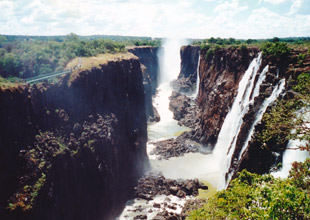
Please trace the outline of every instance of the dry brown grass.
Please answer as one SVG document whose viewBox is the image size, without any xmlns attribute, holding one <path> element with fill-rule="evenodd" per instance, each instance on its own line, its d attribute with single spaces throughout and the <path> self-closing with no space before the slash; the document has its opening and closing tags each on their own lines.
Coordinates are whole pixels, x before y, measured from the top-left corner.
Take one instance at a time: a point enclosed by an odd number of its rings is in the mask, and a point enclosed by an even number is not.
<svg viewBox="0 0 310 220">
<path fill-rule="evenodd" d="M 78 69 L 73 71 L 70 77 L 69 82 L 70 83 L 76 79 L 79 75 L 79 73 L 85 71 L 90 70 L 99 66 L 107 64 L 110 61 L 115 61 L 128 60 L 134 58 L 138 59 L 137 58 L 137 57 L 130 53 L 124 52 L 122 53 L 108 54 L 100 54 L 94 57 L 82 57 L 81 60 L 81 67 Z M 71 61 L 70 61 L 66 67 L 66 69 L 70 69 L 75 67 L 77 66 L 79 62 L 79 58 L 76 58 Z"/>
</svg>

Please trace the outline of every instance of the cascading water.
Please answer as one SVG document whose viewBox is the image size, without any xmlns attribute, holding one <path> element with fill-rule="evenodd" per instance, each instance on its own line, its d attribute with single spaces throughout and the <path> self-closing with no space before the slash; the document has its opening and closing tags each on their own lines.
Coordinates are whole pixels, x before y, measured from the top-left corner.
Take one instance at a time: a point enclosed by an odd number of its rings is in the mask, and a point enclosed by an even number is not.
<svg viewBox="0 0 310 220">
<path fill-rule="evenodd" d="M 196 99 L 199 93 L 199 86 L 200 80 L 199 75 L 200 61 L 200 53 L 199 55 L 197 69 L 197 75 L 196 82 L 196 86 L 194 94 L 191 96 L 195 99 Z"/>
<path fill-rule="evenodd" d="M 305 151 L 302 151 L 296 148 L 305 144 L 306 143 L 299 140 L 290 140 L 287 145 L 287 149 L 285 151 L 283 155 L 282 166 L 281 170 L 271 173 L 274 177 L 287 178 L 289 174 L 290 169 L 292 168 L 292 164 L 295 162 L 301 162 L 305 161 L 308 156 L 309 158 L 309 152 Z"/>
<path fill-rule="evenodd" d="M 161 139 L 165 139 L 175 137 L 175 133 L 184 130 L 188 129 L 178 125 L 176 120 L 173 119 L 173 113 L 169 109 L 169 97 L 172 93 L 172 88 L 169 83 L 177 78 L 180 71 L 181 58 L 180 57 L 180 47 L 186 42 L 181 40 L 169 39 L 165 41 L 163 50 L 160 59 L 160 70 L 158 91 L 153 101 L 155 108 L 157 109 L 160 116 L 160 122 L 153 124 L 148 127 L 148 133 L 149 141 L 157 141 Z"/>
<path fill-rule="evenodd" d="M 218 140 L 214 149 L 213 153 L 218 162 L 219 170 L 221 177 L 218 188 L 221 189 L 225 188 L 226 186 L 225 176 L 229 168 L 231 161 L 232 155 L 235 149 L 237 139 L 243 120 L 242 121 L 243 116 L 248 112 L 249 105 L 253 103 L 256 94 L 251 97 L 251 93 L 253 89 L 254 85 L 255 77 L 258 71 L 261 64 L 262 58 L 261 52 L 258 57 L 253 60 L 244 75 L 239 84 L 238 92 L 231 109 L 227 115 L 225 119 L 218 137 Z"/>
<path fill-rule="evenodd" d="M 297 139 L 293 140 L 289 140 L 289 141 L 284 152 L 282 160 L 282 169 L 276 172 L 272 172 L 271 174 L 276 177 L 284 178 L 288 177 L 290 169 L 292 168 L 292 164 L 295 162 L 302 162 L 306 160 L 306 158 L 309 158 L 309 152 L 304 150 L 304 151 L 300 150 L 300 146 L 306 146 L 307 141 L 303 140 L 300 140 Z M 305 108 L 300 109 L 296 112 L 300 119 L 304 122 L 304 126 L 305 126 L 310 129 L 310 113 L 309 109 Z M 292 132 L 296 132 L 294 129 Z"/>
<path fill-rule="evenodd" d="M 241 151 L 238 158 L 238 162 L 242 158 L 243 154 L 247 148 L 249 142 L 254 132 L 255 127 L 261 120 L 268 106 L 276 100 L 283 91 L 284 89 L 285 84 L 285 80 L 283 78 L 275 87 L 271 95 L 264 101 L 256 115 L 256 117 L 254 123 L 252 124 L 250 129 L 246 140 L 242 147 Z M 233 171 L 230 171 L 228 174 L 226 181 L 226 187 L 227 185 L 231 179 L 233 174 Z M 265 78 L 266 74 L 266 73 L 268 70 L 268 65 L 261 74 L 262 78 Z M 256 86 L 256 88 L 259 88 L 260 85 L 263 81 L 264 80 L 258 80 L 258 82 Z M 258 90 L 254 96 L 255 97 L 259 95 L 259 91 Z"/>
<path fill-rule="evenodd" d="M 178 125 L 176 120 L 173 119 L 173 114 L 169 109 L 169 97 L 172 93 L 172 88 L 169 83 L 177 78 L 180 71 L 181 58 L 180 57 L 180 49 L 186 42 L 182 40 L 169 39 L 165 41 L 163 50 L 160 55 L 160 67 L 159 84 L 156 95 L 153 99 L 153 104 L 157 109 L 160 116 L 160 122 L 151 124 L 148 127 L 148 135 L 149 141 L 147 144 L 147 151 L 150 161 L 151 167 L 151 171 L 156 172 L 160 172 L 167 178 L 172 178 L 174 177 L 168 174 L 177 173 L 182 174 L 182 171 L 174 169 L 178 166 L 176 164 L 172 167 L 164 160 L 158 160 L 156 156 L 150 155 L 150 153 L 154 147 L 150 142 L 176 137 L 183 131 L 189 130 L 190 129 Z M 128 202 L 128 204 L 118 219 L 120 220 L 127 219 L 133 219 L 138 213 L 130 211 L 135 207 L 143 207 L 139 214 L 147 215 L 148 220 L 156 216 L 156 211 L 148 212 L 146 210 L 154 209 L 153 204 L 163 204 L 164 202 L 168 203 L 166 196 L 156 196 L 153 201 L 148 201 L 136 199 Z M 172 212 L 179 212 L 181 211 L 180 207 L 183 206 L 186 200 L 173 196 L 169 196 L 169 202 L 178 204 L 177 210 L 169 210 Z"/>
<path fill-rule="evenodd" d="M 256 115 L 256 118 L 250 129 L 250 131 L 246 140 L 239 155 L 238 161 L 239 160 L 240 160 L 244 152 L 245 151 L 252 136 L 253 135 L 255 126 L 260 122 L 268 106 L 276 100 L 283 91 L 284 89 L 285 84 L 285 80 L 283 78 L 275 87 L 272 93 L 269 98 L 266 99 L 263 103 L 260 109 Z"/>
</svg>

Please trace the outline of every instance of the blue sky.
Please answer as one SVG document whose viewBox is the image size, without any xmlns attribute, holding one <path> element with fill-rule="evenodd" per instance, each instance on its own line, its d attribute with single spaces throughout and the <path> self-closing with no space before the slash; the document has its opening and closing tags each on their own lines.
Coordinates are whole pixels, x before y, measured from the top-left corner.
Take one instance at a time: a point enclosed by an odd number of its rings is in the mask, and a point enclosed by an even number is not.
<svg viewBox="0 0 310 220">
<path fill-rule="evenodd" d="M 64 35 L 72 32 L 81 35 L 105 34 L 110 35 L 129 35 L 136 36 L 206 38 L 212 37 L 256 38 L 310 36 L 310 0 L 184 0 L 0 0 L 0 34 L 37 35 Z"/>
</svg>

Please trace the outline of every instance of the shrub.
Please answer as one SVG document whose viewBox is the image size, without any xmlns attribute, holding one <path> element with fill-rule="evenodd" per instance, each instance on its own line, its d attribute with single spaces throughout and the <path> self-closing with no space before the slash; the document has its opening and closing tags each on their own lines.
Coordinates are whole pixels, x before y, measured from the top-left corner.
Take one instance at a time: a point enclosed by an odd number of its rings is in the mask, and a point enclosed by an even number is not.
<svg viewBox="0 0 310 220">
<path fill-rule="evenodd" d="M 243 51 L 247 50 L 247 46 L 244 44 L 243 43 L 240 47 L 241 51 Z"/>
<path fill-rule="evenodd" d="M 306 54 L 300 53 L 297 58 L 298 62 L 298 64 L 301 64 L 299 65 L 303 64 L 304 61 L 306 57 Z"/>
<path fill-rule="evenodd" d="M 210 49 L 210 45 L 204 44 L 202 45 L 200 46 L 202 47 L 200 47 L 202 51 L 208 51 Z"/>
<path fill-rule="evenodd" d="M 293 90 L 294 90 L 300 93 L 305 95 L 309 95 L 310 93 L 310 73 L 304 73 L 300 74 L 297 78 L 297 80 L 296 85 L 293 86 Z"/>
<path fill-rule="evenodd" d="M 262 175 L 252 174 L 244 170 L 243 170 L 236 179 L 231 182 L 231 186 L 226 190 L 219 191 L 217 194 L 209 199 L 203 208 L 191 212 L 187 220 L 218 219 L 310 219 L 310 198 L 305 191 L 298 187 L 291 178 L 283 180 L 274 178 L 270 175 L 260 176 Z"/>
<path fill-rule="evenodd" d="M 282 42 L 277 42 L 273 43 L 269 42 L 267 42 L 262 45 L 261 50 L 262 50 L 264 55 L 267 56 L 272 56 L 277 58 L 281 58 L 282 59 L 288 56 L 290 52 L 290 50 L 286 43 Z"/>
<path fill-rule="evenodd" d="M 206 54 L 205 57 L 206 61 L 207 60 L 212 56 L 213 56 L 214 52 L 212 49 L 209 49 Z"/>
</svg>

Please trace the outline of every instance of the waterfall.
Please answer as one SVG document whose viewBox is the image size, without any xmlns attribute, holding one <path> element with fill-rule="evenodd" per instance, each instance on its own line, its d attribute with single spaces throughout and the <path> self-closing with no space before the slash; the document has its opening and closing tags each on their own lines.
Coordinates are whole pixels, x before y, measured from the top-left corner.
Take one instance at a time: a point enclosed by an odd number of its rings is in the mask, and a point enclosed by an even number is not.
<svg viewBox="0 0 310 220">
<path fill-rule="evenodd" d="M 254 86 L 255 77 L 258 71 L 261 64 L 262 58 L 262 53 L 260 53 L 257 58 L 252 61 L 244 75 L 239 83 L 238 92 L 231 109 L 227 115 L 225 119 L 218 137 L 218 140 L 214 149 L 213 153 L 219 164 L 218 165 L 222 180 L 220 180 L 218 188 L 222 189 L 226 187 L 225 176 L 229 169 L 231 161 L 232 156 L 235 149 L 237 138 L 243 121 L 242 119 L 247 112 L 251 103 L 253 103 L 256 94 L 251 96 L 252 91 Z"/>
<path fill-rule="evenodd" d="M 282 169 L 276 172 L 272 172 L 271 174 L 276 177 L 284 178 L 288 177 L 290 169 L 292 168 L 292 164 L 295 162 L 302 162 L 304 161 L 310 156 L 308 151 L 303 151 L 298 148 L 301 146 L 306 146 L 307 142 L 304 140 L 294 139 L 296 140 L 289 140 L 289 141 L 284 152 L 282 160 Z M 308 109 L 307 108 L 303 108 L 301 109 L 300 109 L 296 112 L 297 114 L 305 124 L 304 125 L 309 128 L 310 128 L 310 113 Z M 295 133 L 295 130 L 291 131 Z"/>
<path fill-rule="evenodd" d="M 200 60 L 200 53 L 199 55 L 197 67 L 197 73 L 196 82 L 196 86 L 194 94 L 191 96 L 195 99 L 196 99 L 199 93 L 199 85 L 200 81 L 199 74 Z"/>
<path fill-rule="evenodd" d="M 250 131 L 245 142 L 239 155 L 238 161 L 240 160 L 244 152 L 245 151 L 252 136 L 253 135 L 255 126 L 260 122 L 268 106 L 276 100 L 283 91 L 284 89 L 285 84 L 285 80 L 283 78 L 275 87 L 273 90 L 273 91 L 269 98 L 266 99 L 263 103 L 261 107 L 256 115 L 256 118 L 250 129 Z"/>
<path fill-rule="evenodd" d="M 285 84 L 285 80 L 283 78 L 275 87 L 273 90 L 272 94 L 264 101 L 259 110 L 256 114 L 255 120 L 250 129 L 246 140 L 242 147 L 242 148 L 239 154 L 238 160 L 239 162 L 243 155 L 243 154 L 247 148 L 249 142 L 254 132 L 255 127 L 261 120 L 268 106 L 276 100 L 283 91 L 284 89 Z M 232 171 L 228 173 L 228 176 L 226 181 L 226 185 L 228 184 L 233 174 L 233 171 Z M 261 75 L 265 75 L 268 69 L 265 68 Z M 259 79 L 257 84 L 261 81 Z M 256 88 L 258 87 L 259 88 L 258 84 Z M 259 92 L 256 94 L 259 95 Z M 261 83 L 263 80 L 260 82 Z"/>
<path fill-rule="evenodd" d="M 153 103 L 157 110 L 160 116 L 160 121 L 148 127 L 148 135 L 150 140 L 153 141 L 163 139 L 167 139 L 173 137 L 175 133 L 181 130 L 187 130 L 177 124 L 177 121 L 173 119 L 173 113 L 169 109 L 169 105 L 170 101 L 169 98 L 171 95 L 173 90 L 170 84 L 170 82 L 174 80 L 178 77 L 180 70 L 181 62 L 180 49 L 182 45 L 184 45 L 185 41 L 176 39 L 166 39 L 163 45 L 163 49 L 159 55 L 160 62 L 159 85 L 157 89 L 157 94 L 153 99 Z"/>
<path fill-rule="evenodd" d="M 305 161 L 308 156 L 309 158 L 309 152 L 307 151 L 302 151 L 298 149 L 294 149 L 298 147 L 298 146 L 305 145 L 306 142 L 305 141 L 295 140 L 290 140 L 287 145 L 286 149 L 283 155 L 282 164 L 283 166 L 280 171 L 270 173 L 275 177 L 286 178 L 287 178 L 289 174 L 290 169 L 292 168 L 292 164 L 295 162 L 301 162 Z"/>
</svg>

